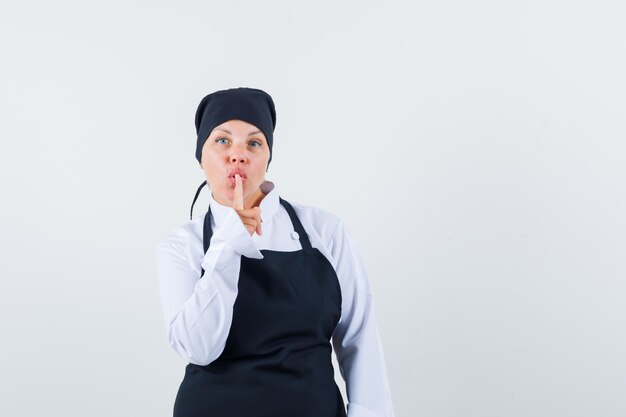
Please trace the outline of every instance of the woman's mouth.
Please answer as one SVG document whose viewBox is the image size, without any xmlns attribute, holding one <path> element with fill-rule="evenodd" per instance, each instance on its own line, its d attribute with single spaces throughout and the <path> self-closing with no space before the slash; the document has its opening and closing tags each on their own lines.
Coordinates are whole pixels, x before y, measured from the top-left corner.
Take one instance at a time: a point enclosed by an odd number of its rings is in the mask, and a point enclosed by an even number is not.
<svg viewBox="0 0 626 417">
<path fill-rule="evenodd" d="M 233 176 L 229 176 L 228 178 L 232 187 L 235 187 L 236 185 L 236 179 L 234 175 Z M 242 181 L 242 186 L 244 181 L 245 182 L 246 181 L 246 177 L 240 175 L 240 177 Z"/>
</svg>

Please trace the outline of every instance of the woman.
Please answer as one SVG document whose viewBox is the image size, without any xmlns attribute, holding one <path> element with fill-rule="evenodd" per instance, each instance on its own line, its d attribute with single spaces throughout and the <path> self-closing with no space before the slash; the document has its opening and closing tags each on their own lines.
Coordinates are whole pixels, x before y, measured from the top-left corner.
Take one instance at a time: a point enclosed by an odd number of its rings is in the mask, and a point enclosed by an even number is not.
<svg viewBox="0 0 626 417">
<path fill-rule="evenodd" d="M 197 135 L 196 157 L 206 177 L 195 196 L 191 210 L 203 186 L 208 183 L 211 190 L 208 212 L 173 231 L 156 249 L 160 293 L 169 346 L 188 363 L 174 403 L 174 417 L 308 417 L 346 417 L 344 401 L 334 379 L 332 352 L 333 346 L 346 384 L 348 417 L 389 417 L 394 415 L 383 353 L 375 320 L 371 289 L 358 247 L 339 218 L 327 211 L 281 199 L 274 183 L 265 179 L 271 157 L 276 115 L 273 99 L 263 90 L 242 87 L 217 91 L 204 97 L 198 107 L 195 120 Z"/>
</svg>

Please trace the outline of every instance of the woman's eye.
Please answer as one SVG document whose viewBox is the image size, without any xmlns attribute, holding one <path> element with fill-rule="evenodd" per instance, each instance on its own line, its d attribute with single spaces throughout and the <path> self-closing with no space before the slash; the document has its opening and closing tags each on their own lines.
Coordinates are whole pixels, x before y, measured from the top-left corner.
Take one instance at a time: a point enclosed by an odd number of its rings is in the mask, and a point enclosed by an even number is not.
<svg viewBox="0 0 626 417">
<path fill-rule="evenodd" d="M 224 144 L 228 142 L 228 139 L 226 138 L 221 137 L 216 139 L 215 142 L 220 143 L 220 142 L 221 141 L 226 141 L 221 143 L 225 143 Z M 253 140 L 255 141 L 251 141 L 250 144 L 254 144 L 257 145 L 252 147 L 258 147 L 262 146 L 262 143 L 259 141 Z"/>
</svg>

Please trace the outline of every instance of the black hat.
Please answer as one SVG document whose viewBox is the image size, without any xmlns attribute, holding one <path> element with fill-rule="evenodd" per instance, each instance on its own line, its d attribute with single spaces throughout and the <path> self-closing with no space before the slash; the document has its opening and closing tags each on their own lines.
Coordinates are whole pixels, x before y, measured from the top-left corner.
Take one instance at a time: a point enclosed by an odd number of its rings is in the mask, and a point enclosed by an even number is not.
<svg viewBox="0 0 626 417">
<path fill-rule="evenodd" d="M 276 125 L 276 114 L 275 107 L 272 97 L 263 90 L 245 87 L 238 87 L 213 92 L 203 98 L 198 106 L 195 117 L 195 123 L 197 134 L 196 159 L 201 163 L 202 149 L 209 135 L 215 127 L 229 120 L 236 119 L 245 121 L 254 125 L 264 133 L 268 143 L 270 154 L 268 166 L 272 158 L 273 133 Z M 190 219 L 192 219 L 193 207 L 202 188 L 207 184 L 205 180 L 197 190 L 191 206 Z"/>
<path fill-rule="evenodd" d="M 238 87 L 214 92 L 204 97 L 198 106 L 195 117 L 195 123 L 197 134 L 196 159 L 201 163 L 202 148 L 211 131 L 217 126 L 231 119 L 240 119 L 252 124 L 259 128 L 264 134 L 268 142 L 270 153 L 268 165 L 271 161 L 272 155 L 273 133 L 276 125 L 276 114 L 274 102 L 269 94 L 259 89 L 243 87 Z"/>
</svg>

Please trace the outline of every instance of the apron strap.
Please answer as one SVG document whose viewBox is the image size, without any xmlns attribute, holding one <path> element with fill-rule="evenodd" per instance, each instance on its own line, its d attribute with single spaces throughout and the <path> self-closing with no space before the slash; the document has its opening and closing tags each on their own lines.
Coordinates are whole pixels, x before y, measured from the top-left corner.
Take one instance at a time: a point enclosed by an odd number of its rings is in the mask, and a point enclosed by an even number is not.
<svg viewBox="0 0 626 417">
<path fill-rule="evenodd" d="M 280 203 L 284 206 L 287 211 L 289 215 L 296 232 L 298 233 L 300 242 L 302 247 L 305 251 L 311 251 L 312 247 L 309 239 L 305 230 L 295 212 L 291 204 L 285 200 L 280 197 L 279 198 Z"/>
<path fill-rule="evenodd" d="M 206 184 L 206 179 L 199 187 L 197 190 L 192 203 L 190 211 L 190 220 L 192 219 L 193 209 L 193 207 L 198 197 L 201 190 Z"/>
<path fill-rule="evenodd" d="M 203 226 L 203 243 L 204 255 L 207 252 L 213 232 L 212 233 L 211 220 L 210 222 L 211 216 L 211 209 L 209 204 L 208 212 L 205 215 Z M 201 267 L 201 277 L 203 276 L 205 271 Z"/>
</svg>

